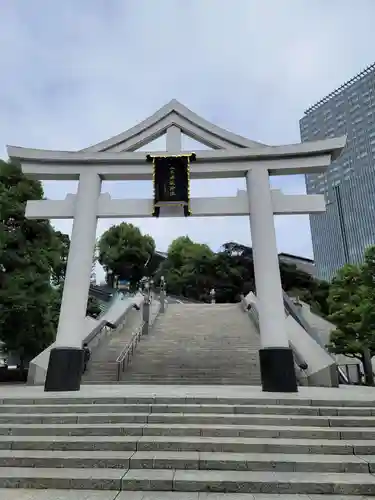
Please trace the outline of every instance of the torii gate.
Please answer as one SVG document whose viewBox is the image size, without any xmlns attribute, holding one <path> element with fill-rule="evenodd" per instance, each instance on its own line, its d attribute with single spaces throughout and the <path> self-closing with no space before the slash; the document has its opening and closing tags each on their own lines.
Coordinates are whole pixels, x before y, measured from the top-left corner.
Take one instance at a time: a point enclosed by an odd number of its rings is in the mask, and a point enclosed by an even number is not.
<svg viewBox="0 0 375 500">
<path fill-rule="evenodd" d="M 55 348 L 51 351 L 45 386 L 45 391 L 75 391 L 80 389 L 82 358 L 82 348 L 79 331 L 83 329 L 98 218 L 114 218 L 151 217 L 153 199 L 111 199 L 110 194 L 101 194 L 101 180 L 152 180 L 152 166 L 146 162 L 146 152 L 133 152 L 166 132 L 166 150 L 169 155 L 181 153 L 181 132 L 214 149 L 196 151 L 196 160 L 190 167 L 191 179 L 246 177 L 247 191 L 239 191 L 235 197 L 191 198 L 192 216 L 250 216 L 250 220 L 257 296 L 259 301 L 260 331 L 261 340 L 260 361 L 263 390 L 274 392 L 297 392 L 297 386 L 293 356 L 287 336 L 273 214 L 304 214 L 325 212 L 324 195 L 284 195 L 280 190 L 270 190 L 269 176 L 324 172 L 333 160 L 339 156 L 346 143 L 345 137 L 281 146 L 269 146 L 255 142 L 222 129 L 200 117 L 177 101 L 172 100 L 147 119 L 123 133 L 105 141 L 77 152 L 41 150 L 7 146 L 9 158 L 20 161 L 24 173 L 40 180 L 79 180 L 77 195 L 68 195 L 65 200 L 28 201 L 25 216 L 36 219 L 74 218 L 73 227 Z"/>
</svg>

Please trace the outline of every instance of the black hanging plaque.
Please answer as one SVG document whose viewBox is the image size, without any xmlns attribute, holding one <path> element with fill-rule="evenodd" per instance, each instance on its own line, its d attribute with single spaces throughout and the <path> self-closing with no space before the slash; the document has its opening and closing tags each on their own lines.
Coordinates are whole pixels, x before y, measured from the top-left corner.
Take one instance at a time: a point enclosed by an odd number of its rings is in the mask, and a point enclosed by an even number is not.
<svg viewBox="0 0 375 500">
<path fill-rule="evenodd" d="M 191 215 L 190 210 L 190 176 L 189 169 L 190 161 L 194 161 L 196 157 L 194 153 L 185 155 L 165 156 L 155 156 L 147 155 L 147 160 L 153 163 L 154 204 L 153 216 L 159 217 L 161 206 L 182 206 L 184 210 L 184 215 L 187 216 Z"/>
</svg>

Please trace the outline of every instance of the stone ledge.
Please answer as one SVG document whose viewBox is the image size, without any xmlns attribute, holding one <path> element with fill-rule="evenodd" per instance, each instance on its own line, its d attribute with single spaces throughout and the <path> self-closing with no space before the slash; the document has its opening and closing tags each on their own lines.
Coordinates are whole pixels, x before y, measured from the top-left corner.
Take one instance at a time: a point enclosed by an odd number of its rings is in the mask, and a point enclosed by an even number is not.
<svg viewBox="0 0 375 500">
<path fill-rule="evenodd" d="M 119 436 L 188 436 L 221 437 L 273 438 L 279 437 L 287 439 L 315 439 L 356 440 L 360 439 L 375 440 L 375 427 L 361 428 L 352 427 L 334 428 L 328 427 L 287 425 L 283 426 L 261 425 L 229 425 L 195 424 L 174 424 L 118 423 L 79 423 L 58 424 L 49 423 L 39 424 L 15 423 L 0 423 L 0 435 L 9 436 Z"/>
<path fill-rule="evenodd" d="M 0 467 L 22 467 L 83 469 L 81 468 L 128 469 L 173 469 L 255 471 L 286 472 L 336 472 L 369 473 L 369 465 L 373 470 L 375 463 L 375 458 L 368 456 L 299 454 L 267 453 L 202 452 L 154 451 L 95 451 L 69 450 L 65 451 L 53 450 L 0 450 Z"/>
<path fill-rule="evenodd" d="M 368 474 L 343 474 L 295 473 L 269 472 L 205 471 L 176 471 L 173 480 L 173 487 L 175 491 L 188 491 L 237 493 L 302 494 L 314 494 L 375 495 L 375 476 Z M 126 489 L 127 481 L 127 473 L 122 480 L 123 488 Z"/>
<path fill-rule="evenodd" d="M 127 471 L 120 469 L 69 469 L 61 468 L 57 469 L 49 468 L 27 468 L 10 467 L 6 468 L 0 468 L 0 488 L 35 488 L 46 489 L 50 488 L 59 489 L 93 489 L 120 490 L 121 486 L 121 480 Z"/>
</svg>

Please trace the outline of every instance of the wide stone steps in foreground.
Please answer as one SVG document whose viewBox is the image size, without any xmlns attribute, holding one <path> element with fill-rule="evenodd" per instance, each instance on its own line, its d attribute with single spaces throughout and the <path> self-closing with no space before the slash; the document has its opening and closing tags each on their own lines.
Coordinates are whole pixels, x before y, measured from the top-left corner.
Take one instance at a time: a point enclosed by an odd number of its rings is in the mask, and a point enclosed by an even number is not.
<svg viewBox="0 0 375 500">
<path fill-rule="evenodd" d="M 300 400 L 285 396 L 277 399 L 269 398 L 242 400 L 226 398 L 83 398 L 20 400 L 5 399 L 0 406 L 0 489 L 0 500 L 16 499 L 65 498 L 107 500 L 159 500 L 171 498 L 178 500 L 217 500 L 213 493 L 235 494 L 221 499 L 253 500 L 260 494 L 285 494 L 289 499 L 296 495 L 375 495 L 375 403 L 348 401 L 339 402 Z M 23 489 L 34 490 L 35 496 L 25 496 Z M 57 496 L 56 489 L 64 490 L 68 496 Z M 46 488 L 51 496 L 38 497 Z M 75 495 L 67 490 L 77 490 Z"/>
</svg>

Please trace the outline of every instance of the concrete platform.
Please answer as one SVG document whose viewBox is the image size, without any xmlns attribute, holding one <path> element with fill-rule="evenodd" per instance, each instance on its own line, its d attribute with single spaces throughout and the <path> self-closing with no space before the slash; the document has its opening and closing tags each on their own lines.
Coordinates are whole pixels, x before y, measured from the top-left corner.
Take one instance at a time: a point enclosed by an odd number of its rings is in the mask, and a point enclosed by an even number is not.
<svg viewBox="0 0 375 500">
<path fill-rule="evenodd" d="M 226 494 L 187 492 L 166 492 L 162 491 L 144 492 L 119 492 L 121 493 L 106 491 L 107 492 L 88 490 L 71 491 L 63 490 L 30 490 L 20 489 L 14 490 L 0 489 L 0 496 L 1 500 L 370 500 L 370 497 L 345 495 L 301 495 L 285 494 L 281 495 L 259 494 Z"/>
<path fill-rule="evenodd" d="M 291 400 L 328 402 L 338 401 L 375 403 L 375 388 L 362 386 L 340 386 L 340 388 L 310 387 L 300 386 L 297 394 L 263 393 L 260 386 L 202 385 L 184 385 L 180 386 L 172 385 L 95 385 L 82 385 L 80 391 L 72 392 L 45 393 L 43 387 L 39 386 L 15 385 L 0 385 L 0 400 L 9 399 L 45 399 L 108 398 L 165 398 L 169 400 L 175 398 L 196 398 L 230 399 L 247 400 L 251 399 L 270 400 Z"/>
</svg>

